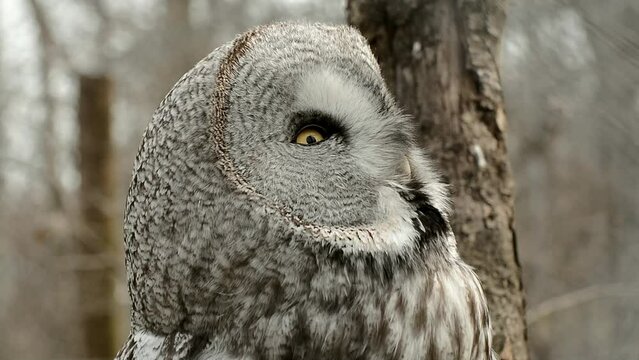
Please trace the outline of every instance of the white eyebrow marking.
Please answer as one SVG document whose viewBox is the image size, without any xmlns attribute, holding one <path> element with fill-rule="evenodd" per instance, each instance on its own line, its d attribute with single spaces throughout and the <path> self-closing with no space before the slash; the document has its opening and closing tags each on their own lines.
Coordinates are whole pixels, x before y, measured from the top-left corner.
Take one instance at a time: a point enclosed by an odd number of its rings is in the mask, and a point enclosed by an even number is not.
<svg viewBox="0 0 639 360">
<path fill-rule="evenodd" d="M 355 83 L 344 79 L 342 77 L 326 68 L 320 68 L 308 73 L 303 77 L 297 93 L 296 103 L 296 107 L 300 109 L 318 110 L 334 117 L 341 119 L 348 119 L 349 125 L 357 128 L 362 127 L 370 126 L 372 118 L 379 117 L 379 107 L 374 104 L 369 93 Z"/>
</svg>

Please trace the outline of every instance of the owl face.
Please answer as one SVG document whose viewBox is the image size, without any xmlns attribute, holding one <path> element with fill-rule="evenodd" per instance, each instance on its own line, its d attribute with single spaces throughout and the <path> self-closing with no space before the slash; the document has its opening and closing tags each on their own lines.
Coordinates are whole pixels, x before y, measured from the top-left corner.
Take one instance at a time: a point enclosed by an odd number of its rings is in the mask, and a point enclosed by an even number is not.
<svg viewBox="0 0 639 360">
<path fill-rule="evenodd" d="M 396 107 L 384 84 L 379 68 L 367 44 L 358 32 L 348 27 L 298 26 L 289 24 L 285 27 L 271 26 L 256 34 L 246 35 L 246 45 L 239 39 L 218 74 L 218 85 L 222 85 L 215 100 L 221 104 L 216 120 L 218 140 L 225 147 L 218 152 L 230 168 L 226 174 L 237 183 L 238 188 L 255 197 L 299 227 L 314 230 L 317 237 L 343 249 L 368 252 L 408 252 L 420 234 L 414 223 L 419 216 L 407 193 L 416 192 L 435 204 L 432 211 L 445 213 L 443 188 L 412 140 L 409 120 Z"/>
</svg>

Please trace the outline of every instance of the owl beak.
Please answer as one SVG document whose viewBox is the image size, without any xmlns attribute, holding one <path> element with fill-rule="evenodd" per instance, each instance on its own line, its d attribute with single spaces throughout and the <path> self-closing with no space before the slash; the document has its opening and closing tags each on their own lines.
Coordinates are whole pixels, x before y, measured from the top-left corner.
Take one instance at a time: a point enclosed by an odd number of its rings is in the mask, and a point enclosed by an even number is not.
<svg viewBox="0 0 639 360">
<path fill-rule="evenodd" d="M 404 156 L 400 164 L 399 170 L 401 175 L 405 176 L 409 179 L 411 177 L 412 173 L 410 162 L 407 156 Z"/>
</svg>

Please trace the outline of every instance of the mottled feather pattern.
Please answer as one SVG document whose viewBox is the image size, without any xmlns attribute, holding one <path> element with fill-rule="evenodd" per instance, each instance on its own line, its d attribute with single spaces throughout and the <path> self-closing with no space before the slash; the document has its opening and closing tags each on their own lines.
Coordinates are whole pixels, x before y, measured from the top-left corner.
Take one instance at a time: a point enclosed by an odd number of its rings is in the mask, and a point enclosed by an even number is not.
<svg viewBox="0 0 639 360">
<path fill-rule="evenodd" d="M 490 322 L 482 289 L 472 270 L 460 259 L 450 226 L 447 191 L 426 155 L 414 143 L 409 119 L 397 108 L 382 79 L 380 70 L 365 40 L 356 30 L 343 26 L 283 23 L 256 28 L 214 51 L 180 79 L 155 112 L 143 138 L 136 161 L 125 214 L 125 251 L 129 290 L 132 301 L 132 332 L 116 359 L 452 359 L 487 360 L 492 359 Z M 302 146 L 292 143 L 300 113 L 312 120 L 317 113 L 338 123 L 342 132 L 315 146 Z"/>
</svg>

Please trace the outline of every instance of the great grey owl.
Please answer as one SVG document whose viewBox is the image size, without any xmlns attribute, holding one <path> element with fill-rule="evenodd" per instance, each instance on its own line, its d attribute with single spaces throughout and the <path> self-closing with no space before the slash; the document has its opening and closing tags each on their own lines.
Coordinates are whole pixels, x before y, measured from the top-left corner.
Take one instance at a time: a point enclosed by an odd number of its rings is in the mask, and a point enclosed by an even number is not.
<svg viewBox="0 0 639 360">
<path fill-rule="evenodd" d="M 413 141 L 411 122 L 399 110 L 381 78 L 380 69 L 365 39 L 351 27 L 282 23 L 255 28 L 214 51 L 180 79 L 160 105 L 146 131 L 137 156 L 126 207 L 125 244 L 129 290 L 132 302 L 131 334 L 116 358 L 121 359 L 208 359 L 212 360 L 305 359 L 380 359 L 488 360 L 492 358 L 490 321 L 484 296 L 474 272 L 460 259 L 448 220 L 449 210 L 446 189 L 427 158 Z"/>
</svg>

